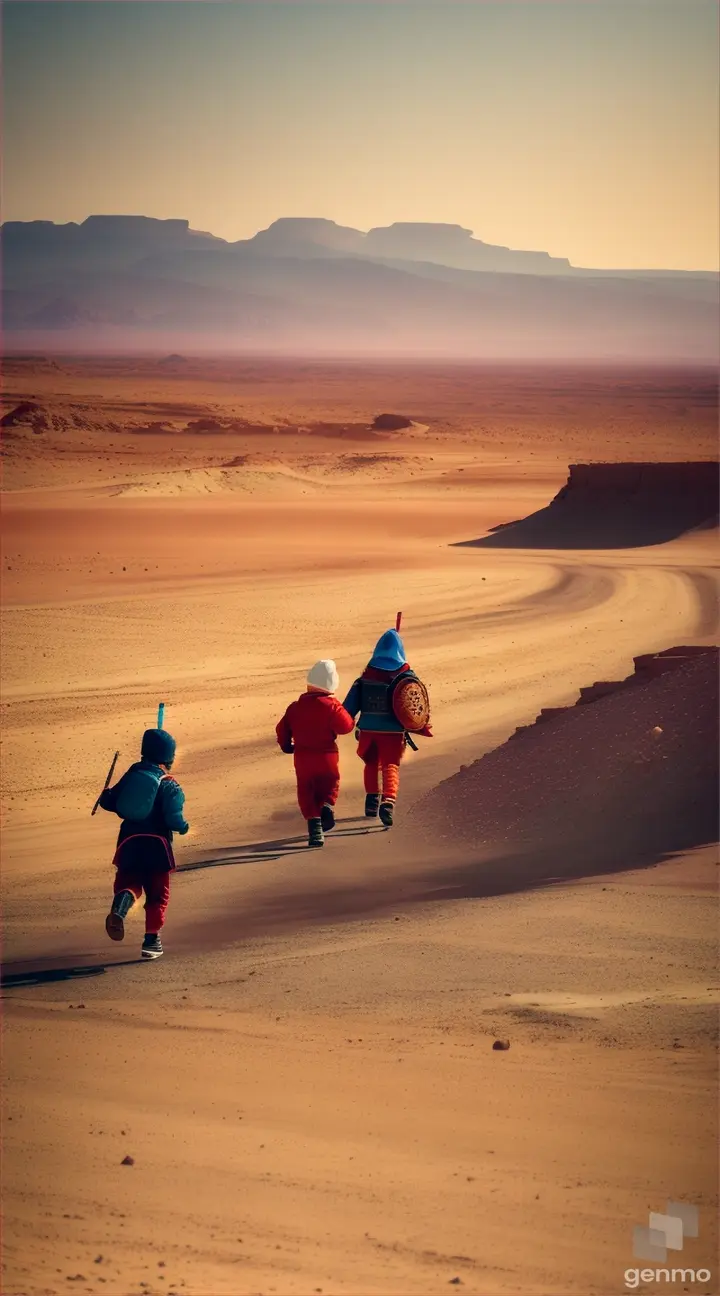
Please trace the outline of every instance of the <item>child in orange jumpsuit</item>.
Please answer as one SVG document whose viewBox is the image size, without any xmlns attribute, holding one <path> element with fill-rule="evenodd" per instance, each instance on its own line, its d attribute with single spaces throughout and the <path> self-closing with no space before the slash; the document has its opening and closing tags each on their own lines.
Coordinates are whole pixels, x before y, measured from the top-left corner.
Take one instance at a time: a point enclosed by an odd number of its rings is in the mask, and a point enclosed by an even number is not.
<svg viewBox="0 0 720 1296">
<path fill-rule="evenodd" d="M 337 801 L 340 783 L 337 736 L 351 733 L 355 722 L 334 695 L 339 685 L 339 676 L 333 660 L 320 660 L 312 667 L 307 678 L 307 691 L 289 706 L 276 728 L 277 741 L 282 751 L 294 755 L 299 807 L 308 824 L 308 846 L 321 848 L 324 844 L 324 833 L 335 827 L 334 807 Z"/>
<path fill-rule="evenodd" d="M 399 788 L 399 767 L 406 748 L 407 736 L 392 708 L 390 687 L 399 675 L 410 671 L 402 640 L 397 630 L 389 630 L 382 635 L 362 676 L 354 682 L 342 706 L 354 717 L 359 713 L 357 754 L 364 763 L 365 815 L 369 818 L 379 818 L 387 829 L 393 825 L 394 807 Z M 426 726 L 421 732 L 423 736 L 432 737 L 430 727 Z M 382 802 L 379 794 L 382 777 Z"/>
</svg>

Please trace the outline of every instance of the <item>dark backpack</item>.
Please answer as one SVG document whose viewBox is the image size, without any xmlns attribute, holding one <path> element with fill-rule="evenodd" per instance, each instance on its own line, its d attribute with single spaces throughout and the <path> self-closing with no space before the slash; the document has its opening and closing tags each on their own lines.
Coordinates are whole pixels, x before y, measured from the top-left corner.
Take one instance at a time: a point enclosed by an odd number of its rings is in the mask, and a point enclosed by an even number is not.
<svg viewBox="0 0 720 1296">
<path fill-rule="evenodd" d="M 136 765 L 130 768 L 120 780 L 115 800 L 115 811 L 121 819 L 138 822 L 146 820 L 152 814 L 161 784 L 168 776 L 159 769 Z"/>
<path fill-rule="evenodd" d="M 361 679 L 361 710 L 363 715 L 389 715 L 395 717 L 392 702 L 393 691 L 400 681 L 405 681 L 417 680 L 417 676 L 410 670 L 398 672 L 390 681 L 380 681 Z"/>
</svg>

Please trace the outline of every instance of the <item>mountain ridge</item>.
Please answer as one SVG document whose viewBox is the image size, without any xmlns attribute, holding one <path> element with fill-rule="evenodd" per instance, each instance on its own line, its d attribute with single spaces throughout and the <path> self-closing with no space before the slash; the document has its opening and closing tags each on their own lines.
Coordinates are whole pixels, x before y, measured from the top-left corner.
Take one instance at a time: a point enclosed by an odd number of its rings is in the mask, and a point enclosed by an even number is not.
<svg viewBox="0 0 720 1296">
<path fill-rule="evenodd" d="M 282 218 L 249 239 L 231 242 L 191 228 L 188 220 L 94 214 L 81 223 L 6 222 L 0 227 L 3 267 L 3 320 L 6 337 L 14 347 L 56 346 L 58 336 L 67 347 L 155 347 L 177 351 L 194 345 L 280 352 L 458 355 L 479 357 L 679 359 L 712 363 L 719 349 L 717 276 L 710 272 L 601 272 L 572 267 L 567 259 L 486 244 L 461 225 L 401 222 L 364 232 L 321 218 Z"/>
</svg>

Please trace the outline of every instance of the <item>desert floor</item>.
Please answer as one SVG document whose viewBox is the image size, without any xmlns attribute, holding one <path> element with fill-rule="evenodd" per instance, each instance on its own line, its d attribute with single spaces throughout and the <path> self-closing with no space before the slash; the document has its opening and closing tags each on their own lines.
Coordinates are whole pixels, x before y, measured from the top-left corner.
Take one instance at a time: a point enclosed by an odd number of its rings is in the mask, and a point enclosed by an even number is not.
<svg viewBox="0 0 720 1296">
<path fill-rule="evenodd" d="M 508 893 L 499 858 L 483 895 L 450 899 L 418 885 L 419 862 L 406 834 L 413 798 L 588 683 L 627 676 L 634 655 L 679 644 L 717 642 L 717 532 L 695 532 L 662 546 L 597 551 L 509 551 L 455 547 L 549 502 L 575 462 L 715 458 L 715 392 L 707 374 L 345 366 L 9 361 L 3 409 L 32 400 L 42 426 L 13 428 L 4 440 L 3 550 L 4 1290 L 11 1296 L 66 1292 L 220 1294 L 433 1294 L 461 1284 L 467 1292 L 605 1295 L 625 1290 L 634 1230 L 671 1198 L 701 1206 L 701 1234 L 682 1252 L 683 1265 L 713 1269 L 713 1282 L 692 1289 L 717 1292 L 716 1059 L 713 1051 L 716 853 L 711 848 L 609 877 L 584 876 L 583 860 L 572 860 L 572 879 Z M 361 820 L 362 782 L 352 737 L 343 741 L 340 825 L 322 853 L 305 852 L 290 763 L 274 745 L 274 726 L 316 657 L 333 656 L 348 687 L 399 608 L 410 661 L 431 689 L 435 737 L 405 762 L 397 826 L 387 834 Z M 130 764 L 162 698 L 192 829 L 181 841 L 162 961 L 140 962 L 141 914 L 132 917 L 124 946 L 111 946 L 104 933 L 117 821 L 89 813 L 115 749 Z M 412 428 L 378 437 L 363 431 L 382 410 L 408 414 Z"/>
</svg>

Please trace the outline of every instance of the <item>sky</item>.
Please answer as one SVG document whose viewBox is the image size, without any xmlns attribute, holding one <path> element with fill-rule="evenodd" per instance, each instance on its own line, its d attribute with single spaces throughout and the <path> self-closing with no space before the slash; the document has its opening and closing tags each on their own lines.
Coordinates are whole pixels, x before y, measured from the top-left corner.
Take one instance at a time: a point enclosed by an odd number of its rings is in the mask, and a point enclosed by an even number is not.
<svg viewBox="0 0 720 1296">
<path fill-rule="evenodd" d="M 8 0 L 3 5 L 3 220 L 80 221 L 94 212 L 189 218 L 192 226 L 232 240 L 250 236 L 280 216 L 321 216 L 362 229 L 404 220 L 459 223 L 486 241 L 568 257 L 574 265 L 625 268 L 717 269 L 719 264 L 718 7 L 716 0 L 451 0 L 348 0 L 221 2 L 207 0 Z"/>
</svg>

